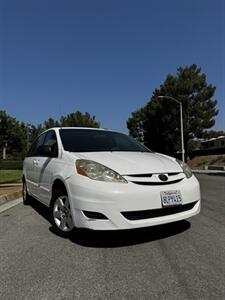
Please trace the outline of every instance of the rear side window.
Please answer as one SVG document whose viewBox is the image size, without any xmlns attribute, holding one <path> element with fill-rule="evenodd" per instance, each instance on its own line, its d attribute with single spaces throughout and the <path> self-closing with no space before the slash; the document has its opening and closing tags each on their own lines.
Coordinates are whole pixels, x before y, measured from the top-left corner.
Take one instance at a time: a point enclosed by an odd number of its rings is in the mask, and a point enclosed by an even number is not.
<svg viewBox="0 0 225 300">
<path fill-rule="evenodd" d="M 58 155 L 58 149 L 57 138 L 55 133 L 56 132 L 52 130 L 46 133 L 48 134 L 46 136 L 43 144 L 49 146 L 51 146 L 52 152 L 54 157 L 57 157 Z"/>
<path fill-rule="evenodd" d="M 46 133 L 41 134 L 36 140 L 35 140 L 30 149 L 28 152 L 27 157 L 36 156 L 37 156 L 37 151 L 38 147 L 42 145 L 46 136 Z"/>
</svg>

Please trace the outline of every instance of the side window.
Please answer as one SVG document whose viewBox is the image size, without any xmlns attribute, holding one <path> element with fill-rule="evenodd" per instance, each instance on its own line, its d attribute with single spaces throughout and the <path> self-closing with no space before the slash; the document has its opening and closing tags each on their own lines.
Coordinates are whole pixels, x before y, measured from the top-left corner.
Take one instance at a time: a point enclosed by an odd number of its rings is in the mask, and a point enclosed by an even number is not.
<svg viewBox="0 0 225 300">
<path fill-rule="evenodd" d="M 57 140 L 56 136 L 55 131 L 52 130 L 48 132 L 47 133 L 46 137 L 44 141 L 44 145 L 51 146 L 53 157 L 57 157 L 58 155 L 58 147 Z"/>
<path fill-rule="evenodd" d="M 46 136 L 46 133 L 45 133 L 43 134 L 42 134 L 35 140 L 30 149 L 28 152 L 27 156 L 29 157 L 30 155 L 30 157 L 35 156 L 37 156 L 37 148 L 42 145 Z"/>
</svg>

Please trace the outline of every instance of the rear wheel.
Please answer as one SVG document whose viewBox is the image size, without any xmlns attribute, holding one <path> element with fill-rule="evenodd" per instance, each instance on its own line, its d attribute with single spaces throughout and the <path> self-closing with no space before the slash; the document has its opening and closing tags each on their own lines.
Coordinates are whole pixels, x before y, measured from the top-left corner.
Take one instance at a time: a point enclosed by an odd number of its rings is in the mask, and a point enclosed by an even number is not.
<svg viewBox="0 0 225 300">
<path fill-rule="evenodd" d="M 31 198 L 28 193 L 27 188 L 26 180 L 24 179 L 23 178 L 23 182 L 22 193 L 23 203 L 24 205 L 28 205 L 30 202 Z"/>
<path fill-rule="evenodd" d="M 73 221 L 71 213 L 70 205 L 67 193 L 63 190 L 57 190 L 53 195 L 53 196 L 50 208 L 51 223 L 59 234 L 63 236 L 67 236 L 73 231 L 74 227 Z"/>
</svg>

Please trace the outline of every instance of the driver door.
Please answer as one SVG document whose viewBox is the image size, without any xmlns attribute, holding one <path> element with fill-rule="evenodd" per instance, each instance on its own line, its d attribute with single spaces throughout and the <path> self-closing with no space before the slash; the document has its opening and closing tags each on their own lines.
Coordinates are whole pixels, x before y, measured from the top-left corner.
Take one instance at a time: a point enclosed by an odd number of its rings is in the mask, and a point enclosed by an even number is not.
<svg viewBox="0 0 225 300">
<path fill-rule="evenodd" d="M 54 130 L 51 130 L 47 132 L 43 145 L 50 146 L 51 148 L 51 155 L 49 156 L 43 156 L 38 157 L 38 164 L 36 168 L 37 172 L 38 188 L 38 197 L 40 201 L 47 205 L 49 205 L 51 196 L 51 189 L 52 179 L 56 171 L 56 167 L 58 162 L 58 144 L 56 134 Z"/>
</svg>

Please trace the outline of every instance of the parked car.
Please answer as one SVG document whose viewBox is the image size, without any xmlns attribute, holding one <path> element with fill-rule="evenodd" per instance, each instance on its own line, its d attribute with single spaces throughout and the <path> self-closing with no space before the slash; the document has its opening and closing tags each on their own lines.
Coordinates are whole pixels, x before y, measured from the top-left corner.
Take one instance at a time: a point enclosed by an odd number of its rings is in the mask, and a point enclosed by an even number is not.
<svg viewBox="0 0 225 300">
<path fill-rule="evenodd" d="M 103 129 L 83 128 L 73 128 L 53 128 L 46 131 L 37 138 L 31 147 L 24 161 L 23 170 L 23 203 L 28 204 L 31 196 L 49 207 L 51 221 L 55 228 L 63 235 L 69 235 L 75 227 L 80 228 L 87 228 L 97 230 L 106 230 L 129 229 L 168 223 L 188 218 L 200 213 L 200 190 L 198 181 L 186 164 L 169 156 L 153 152 L 129 136 L 118 132 Z"/>
</svg>

